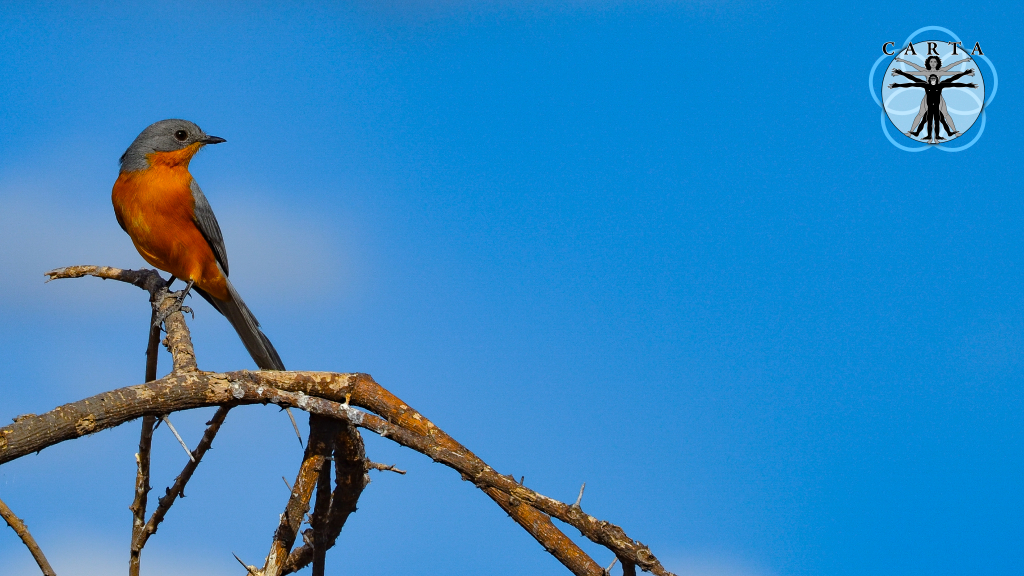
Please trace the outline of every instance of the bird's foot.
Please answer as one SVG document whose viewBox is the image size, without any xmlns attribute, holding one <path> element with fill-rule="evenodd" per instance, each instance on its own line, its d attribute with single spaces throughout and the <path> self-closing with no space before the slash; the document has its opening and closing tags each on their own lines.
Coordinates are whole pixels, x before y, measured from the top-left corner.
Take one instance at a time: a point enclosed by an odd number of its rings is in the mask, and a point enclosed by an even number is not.
<svg viewBox="0 0 1024 576">
<path fill-rule="evenodd" d="M 188 295 L 194 283 L 190 281 L 183 290 L 175 292 L 169 292 L 161 299 L 160 308 L 155 314 L 153 323 L 153 327 L 162 326 L 168 317 L 177 312 L 186 313 L 191 314 L 194 320 L 194 311 L 189 307 L 183 305 L 184 300 Z M 173 301 L 167 305 L 163 303 L 170 297 Z"/>
</svg>

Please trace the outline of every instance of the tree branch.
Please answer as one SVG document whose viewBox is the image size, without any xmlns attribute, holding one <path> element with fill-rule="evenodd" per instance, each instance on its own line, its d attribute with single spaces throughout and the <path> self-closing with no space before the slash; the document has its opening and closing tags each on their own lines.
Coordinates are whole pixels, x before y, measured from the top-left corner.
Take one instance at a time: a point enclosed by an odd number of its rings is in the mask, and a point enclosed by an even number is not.
<svg viewBox="0 0 1024 576">
<path fill-rule="evenodd" d="M 292 489 L 290 497 L 275 534 L 270 552 L 267 557 L 261 576 L 279 576 L 288 558 L 302 522 L 309 508 L 309 502 L 322 470 L 333 450 L 334 440 L 339 424 L 331 419 L 310 415 L 310 435 L 307 443 L 303 461 Z"/>
<path fill-rule="evenodd" d="M 164 341 L 174 356 L 175 371 L 161 380 L 111 391 L 38 415 L 26 416 L 0 430 L 0 464 L 63 441 L 109 428 L 145 415 L 162 414 L 205 406 L 268 403 L 301 408 L 313 415 L 351 422 L 420 452 L 459 472 L 494 500 L 575 575 L 600 576 L 605 571 L 551 523 L 550 516 L 576 527 L 584 536 L 612 551 L 628 573 L 636 566 L 660 576 L 670 576 L 646 546 L 629 538 L 621 528 L 584 513 L 578 503 L 571 505 L 545 497 L 500 474 L 413 409 L 364 374 L 343 374 L 319 372 L 260 372 L 242 371 L 219 374 L 198 372 L 185 319 L 178 310 L 167 317 L 168 338 Z M 296 570 L 312 561 L 323 537 L 332 545 L 365 484 L 366 460 L 358 440 L 358 468 L 344 473 L 339 466 L 337 486 L 331 498 L 326 531 L 318 514 L 305 545 L 288 554 L 329 453 L 329 443 L 320 439 L 311 451 L 312 439 L 261 576 L 276 576 Z M 166 285 L 156 272 L 124 270 L 90 266 L 77 266 L 47 272 L 51 279 L 90 275 L 133 283 L 149 291 L 154 301 L 168 306 Z M 338 434 L 339 447 L 344 434 Z"/>
<path fill-rule="evenodd" d="M 211 405 L 269 403 L 297 407 L 312 413 L 336 417 L 347 417 L 355 424 L 375 431 L 457 470 L 480 487 L 490 487 L 516 498 L 544 513 L 571 524 L 593 541 L 607 547 L 624 562 L 629 561 L 657 575 L 669 575 L 646 546 L 627 537 L 619 527 L 596 519 L 569 505 L 543 496 L 497 473 L 464 447 L 364 374 L 344 374 L 317 372 L 238 371 L 223 374 L 207 373 L 172 374 L 156 382 L 114 390 L 71 404 L 65 405 L 45 414 L 25 417 L 0 430 L 0 464 L 57 443 L 124 423 L 149 412 L 165 413 Z M 339 404 L 348 396 L 354 404 L 380 414 L 383 418 Z M 521 508 L 510 503 L 510 514 Z M 538 533 L 530 532 L 548 547 Z M 568 546 L 570 541 L 557 544 Z"/>
<path fill-rule="evenodd" d="M 9 526 L 13 529 L 29 550 L 42 572 L 46 576 L 56 576 L 45 556 L 32 536 L 24 522 L 14 514 L 12 510 L 0 499 L 0 515 Z"/>
<path fill-rule="evenodd" d="M 174 484 L 165 490 L 165 495 L 158 500 L 158 506 L 149 519 L 137 537 L 133 537 L 132 550 L 142 550 L 151 535 L 156 533 L 157 529 L 176 499 L 183 495 L 185 487 L 207 451 L 211 448 L 213 441 L 230 410 L 230 406 L 221 406 L 208 423 L 208 427 L 198 446 L 192 453 L 194 459 L 187 462 L 182 471 L 175 480 Z"/>
<path fill-rule="evenodd" d="M 130 549 L 129 576 L 138 576 L 140 568 L 141 545 L 136 546 L 144 529 L 146 521 L 146 510 L 148 502 L 148 494 L 151 489 L 149 482 L 150 474 L 150 454 L 153 434 L 158 420 L 155 416 L 144 416 L 142 424 L 142 429 L 139 446 L 139 451 L 136 455 L 137 467 L 137 475 L 135 487 L 135 497 L 130 509 L 133 515 L 132 539 Z"/>
<path fill-rule="evenodd" d="M 355 426 L 347 420 L 341 420 L 342 427 L 335 439 L 334 455 L 336 486 L 332 495 L 323 537 L 323 549 L 331 549 L 340 534 L 350 514 L 355 512 L 358 499 L 369 480 L 366 474 L 366 459 L 363 441 Z M 289 574 L 306 567 L 314 558 L 314 551 L 317 541 L 312 529 L 303 533 L 304 545 L 292 550 L 281 574 Z"/>
<path fill-rule="evenodd" d="M 137 469 L 134 501 L 129 508 L 133 516 L 132 536 L 130 548 L 129 576 L 139 576 L 141 557 L 141 547 L 136 548 L 134 544 L 140 536 L 145 525 L 149 491 L 151 487 L 149 482 L 150 472 L 152 436 L 158 421 L 154 415 L 142 417 L 142 428 L 140 436 L 139 451 L 136 455 Z M 160 326 L 156 323 L 158 310 L 154 295 L 151 293 L 152 310 L 146 356 L 145 382 L 150 382 L 156 379 L 160 338 Z"/>
</svg>

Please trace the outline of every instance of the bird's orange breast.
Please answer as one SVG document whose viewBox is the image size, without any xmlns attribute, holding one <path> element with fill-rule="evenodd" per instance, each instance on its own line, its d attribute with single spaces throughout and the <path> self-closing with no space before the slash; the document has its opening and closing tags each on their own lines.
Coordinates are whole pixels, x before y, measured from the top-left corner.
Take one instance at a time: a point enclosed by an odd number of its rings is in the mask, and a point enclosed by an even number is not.
<svg viewBox="0 0 1024 576">
<path fill-rule="evenodd" d="M 113 187 L 112 200 L 117 220 L 128 233 L 137 249 L 146 261 L 180 279 L 194 281 L 195 285 L 218 299 L 229 299 L 225 278 L 217 263 L 213 251 L 194 222 L 194 200 L 190 187 L 192 178 L 185 165 L 154 162 L 148 169 L 120 174 Z"/>
</svg>

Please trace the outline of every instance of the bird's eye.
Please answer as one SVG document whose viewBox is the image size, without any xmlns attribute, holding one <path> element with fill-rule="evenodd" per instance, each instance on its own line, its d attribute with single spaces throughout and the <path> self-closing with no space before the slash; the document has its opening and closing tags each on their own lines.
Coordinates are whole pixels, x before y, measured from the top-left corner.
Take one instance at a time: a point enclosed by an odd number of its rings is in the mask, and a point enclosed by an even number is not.
<svg viewBox="0 0 1024 576">
<path fill-rule="evenodd" d="M 183 141 L 187 140 L 188 136 L 188 135 L 187 131 L 183 130 L 179 130 L 175 132 L 174 137 L 179 141 Z"/>
</svg>

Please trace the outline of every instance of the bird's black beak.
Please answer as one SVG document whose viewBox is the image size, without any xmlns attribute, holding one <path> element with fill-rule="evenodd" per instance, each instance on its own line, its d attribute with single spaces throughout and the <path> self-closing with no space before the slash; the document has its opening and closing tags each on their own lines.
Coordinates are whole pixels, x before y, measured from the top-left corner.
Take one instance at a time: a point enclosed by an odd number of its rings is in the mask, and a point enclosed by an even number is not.
<svg viewBox="0 0 1024 576">
<path fill-rule="evenodd" d="M 208 136 L 198 141 L 204 144 L 214 144 L 226 142 L 224 138 L 213 136 Z"/>
</svg>

